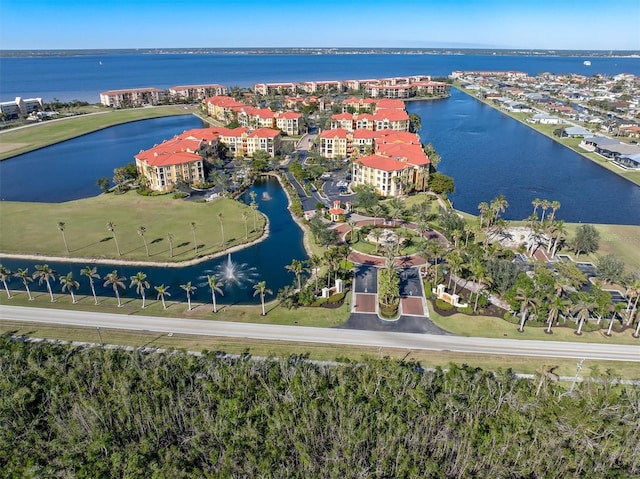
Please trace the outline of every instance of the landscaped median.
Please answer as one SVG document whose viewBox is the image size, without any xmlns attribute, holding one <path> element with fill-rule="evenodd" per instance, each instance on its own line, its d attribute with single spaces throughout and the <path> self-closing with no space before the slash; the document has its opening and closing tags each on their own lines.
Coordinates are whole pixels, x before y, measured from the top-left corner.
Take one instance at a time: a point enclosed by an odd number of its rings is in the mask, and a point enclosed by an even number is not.
<svg viewBox="0 0 640 479">
<path fill-rule="evenodd" d="M 174 199 L 172 195 L 142 196 L 131 190 L 123 195 L 108 194 L 86 199 L 54 204 L 44 203 L 3 202 L 0 217 L 0 255 L 26 255 L 42 257 L 110 259 L 142 262 L 179 263 L 213 255 L 260 239 L 265 232 L 266 218 L 246 205 L 230 199 L 220 198 L 211 202 L 193 202 Z M 64 232 L 58 228 L 62 222 Z M 65 249 L 65 239 L 70 251 Z"/>
</svg>

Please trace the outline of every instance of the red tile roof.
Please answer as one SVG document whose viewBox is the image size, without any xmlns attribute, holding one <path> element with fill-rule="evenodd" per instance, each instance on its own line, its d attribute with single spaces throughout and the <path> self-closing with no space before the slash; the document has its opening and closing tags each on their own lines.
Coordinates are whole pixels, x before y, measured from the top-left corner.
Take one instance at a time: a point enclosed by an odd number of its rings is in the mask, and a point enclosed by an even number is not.
<svg viewBox="0 0 640 479">
<path fill-rule="evenodd" d="M 279 130 L 277 130 L 269 128 L 259 128 L 255 130 L 254 130 L 248 135 L 249 137 L 268 138 L 274 138 L 281 134 Z"/>
<path fill-rule="evenodd" d="M 370 155 L 355 160 L 356 162 L 368 167 L 384 171 L 399 171 L 409 166 L 405 163 L 388 157 L 377 155 Z"/>
<path fill-rule="evenodd" d="M 344 129 L 329 129 L 331 130 L 327 130 L 323 131 L 320 135 L 320 138 L 346 138 L 348 133 L 348 131 Z"/>
<path fill-rule="evenodd" d="M 404 111 L 405 105 L 402 100 L 394 99 L 381 99 L 376 101 L 376 109 L 383 109 L 385 108 L 390 109 L 403 109 Z"/>
</svg>

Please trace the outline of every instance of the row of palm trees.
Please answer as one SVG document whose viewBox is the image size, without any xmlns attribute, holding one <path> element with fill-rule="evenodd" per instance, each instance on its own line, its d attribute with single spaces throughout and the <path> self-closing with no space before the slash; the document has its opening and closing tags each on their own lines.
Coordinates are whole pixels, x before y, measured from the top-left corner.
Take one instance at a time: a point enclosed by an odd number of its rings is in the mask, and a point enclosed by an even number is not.
<svg viewBox="0 0 640 479">
<path fill-rule="evenodd" d="M 35 265 L 36 271 L 30 273 L 28 268 L 24 269 L 19 268 L 16 273 L 0 264 L 0 279 L 5 289 L 8 300 L 13 297 L 8 286 L 12 276 L 22 281 L 30 301 L 34 299 L 28 284 L 37 279 L 39 285 L 45 284 L 52 303 L 56 301 L 52 288 L 52 284 L 57 277 L 61 285 L 62 292 L 68 291 L 71 297 L 73 305 L 77 303 L 75 293 L 81 286 L 70 271 L 67 275 L 60 275 L 47 264 Z M 82 276 L 86 277 L 91 290 L 95 305 L 99 304 L 95 286 L 96 280 L 104 280 L 103 287 L 111 287 L 117 300 L 118 307 L 122 307 L 120 290 L 127 290 L 126 277 L 120 275 L 116 269 L 101 278 L 97 271 L 97 267 L 87 266 L 80 270 Z M 129 277 L 129 288 L 135 288 L 136 293 L 141 297 L 143 310 L 146 306 L 146 293 L 151 287 L 145 272 L 138 272 L 134 275 Z M 213 311 L 218 313 L 216 295 L 224 295 L 222 288 L 224 284 L 216 275 L 207 275 L 207 281 L 212 295 Z M 262 315 L 266 315 L 265 304 L 265 296 L 273 294 L 271 290 L 267 288 L 266 281 L 261 281 L 253 285 L 254 297 L 260 295 L 262 310 Z M 157 300 L 162 301 L 163 309 L 167 310 L 166 298 L 171 297 L 170 286 L 162 284 L 154 287 Z M 179 286 L 185 291 L 188 304 L 188 311 L 192 311 L 191 296 L 198 288 L 190 281 Z"/>
</svg>

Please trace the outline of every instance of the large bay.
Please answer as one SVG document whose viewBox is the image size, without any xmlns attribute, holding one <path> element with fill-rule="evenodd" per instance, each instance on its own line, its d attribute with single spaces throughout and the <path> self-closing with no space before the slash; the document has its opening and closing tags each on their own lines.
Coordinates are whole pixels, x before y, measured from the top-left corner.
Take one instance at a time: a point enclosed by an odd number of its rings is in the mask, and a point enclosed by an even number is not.
<svg viewBox="0 0 640 479">
<path fill-rule="evenodd" d="M 99 93 L 106 90 L 148 87 L 168 88 L 172 86 L 209 83 L 218 83 L 228 86 L 249 87 L 256 83 L 377 78 L 418 74 L 445 76 L 456 70 L 513 70 L 535 75 L 542 72 L 616 75 L 620 73 L 630 73 L 640 76 L 640 59 L 618 57 L 495 55 L 411 54 L 309 55 L 202 54 L 177 54 L 110 53 L 102 55 L 57 56 L 37 57 L 0 57 L 0 101 L 11 101 L 17 96 L 25 98 L 40 97 L 47 102 L 55 98 L 65 101 L 76 99 L 95 103 L 99 102 Z M 584 66 L 585 59 L 591 60 L 591 66 Z"/>
</svg>

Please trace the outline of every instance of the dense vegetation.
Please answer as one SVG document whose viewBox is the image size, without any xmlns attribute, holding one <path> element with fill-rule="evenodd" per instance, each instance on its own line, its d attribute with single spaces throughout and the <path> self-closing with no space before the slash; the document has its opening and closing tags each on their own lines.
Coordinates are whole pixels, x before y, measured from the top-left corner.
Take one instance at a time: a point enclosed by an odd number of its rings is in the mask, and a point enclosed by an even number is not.
<svg viewBox="0 0 640 479">
<path fill-rule="evenodd" d="M 547 375 L 533 381 L 516 379 L 509 374 L 493 374 L 467 367 L 425 373 L 417 364 L 374 359 L 363 364 L 319 365 L 297 360 L 257 361 L 225 358 L 210 352 L 198 357 L 177 352 L 160 354 L 48 344 L 29 344 L 3 337 L 0 341 L 0 466 L 3 477 L 174 477 L 561 477 L 636 477 L 640 472 L 640 389 L 603 382 L 585 382 L 569 395 Z"/>
</svg>

